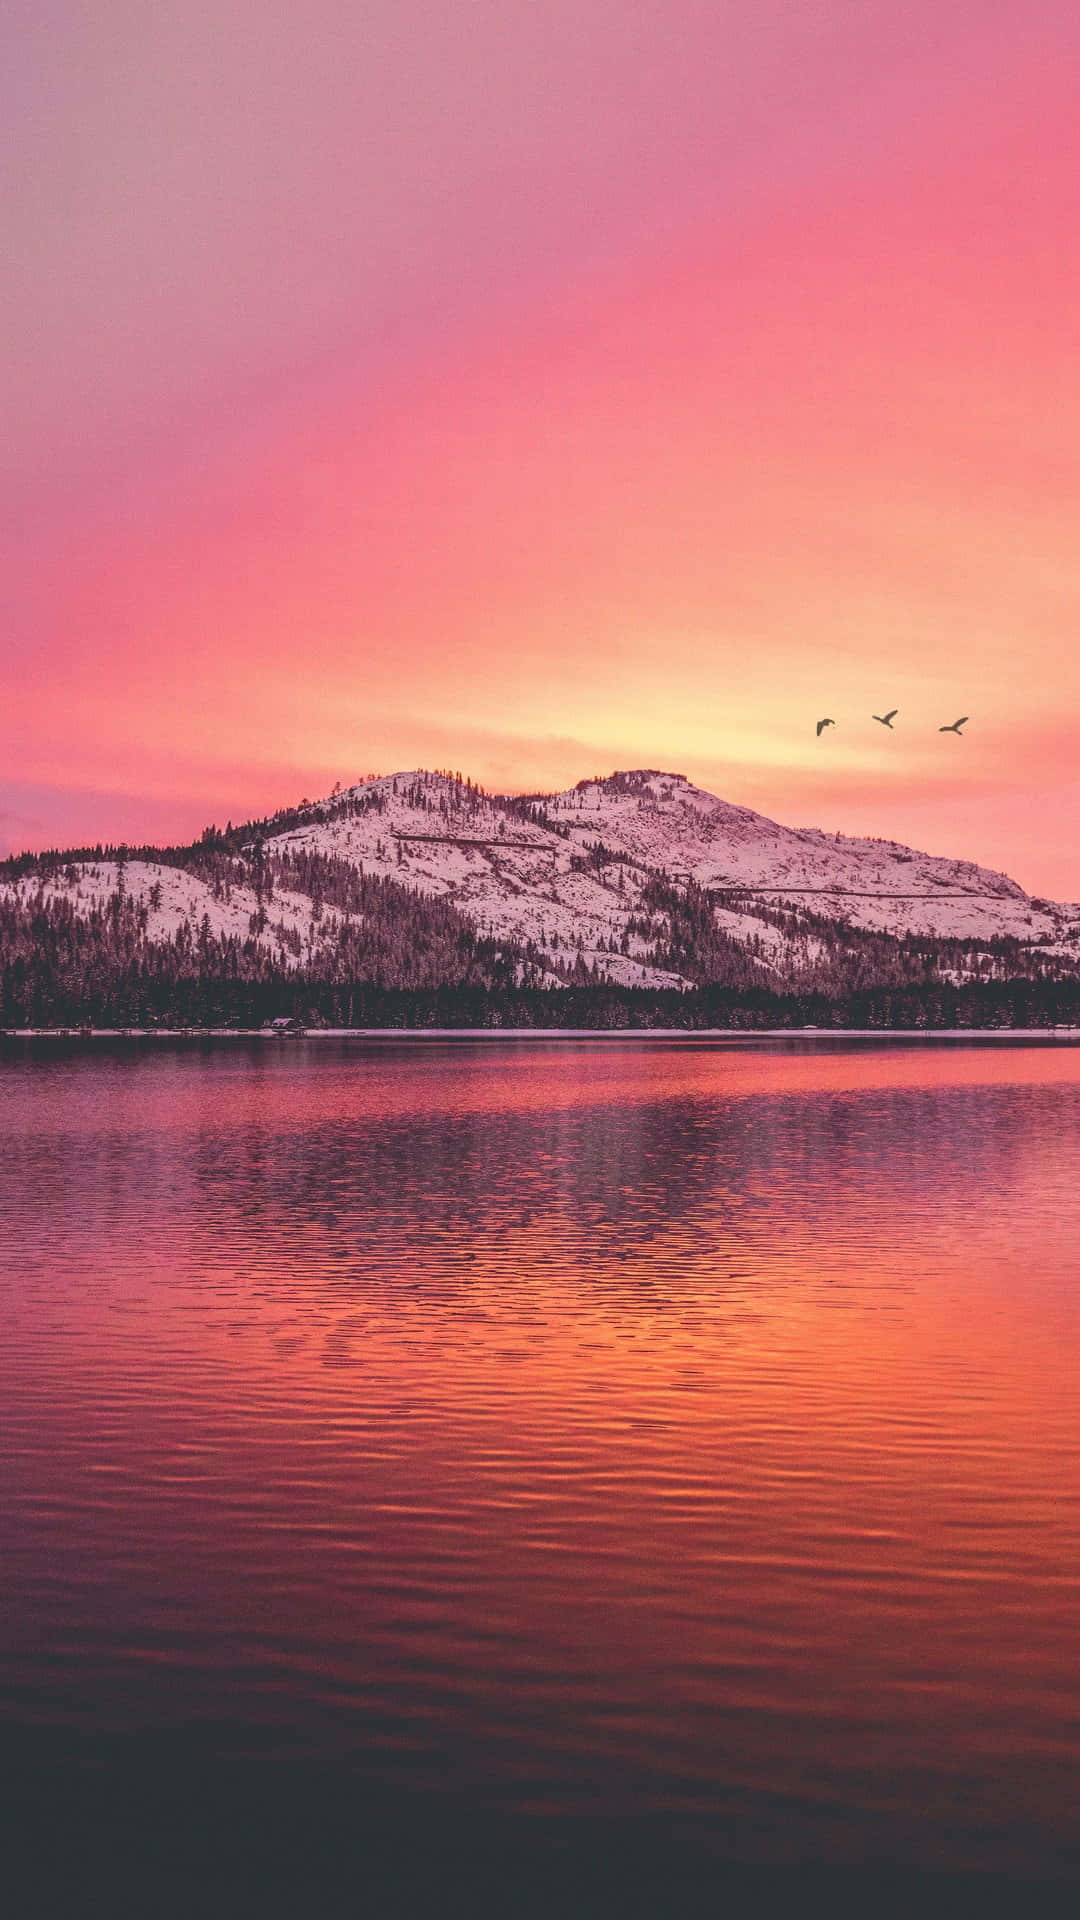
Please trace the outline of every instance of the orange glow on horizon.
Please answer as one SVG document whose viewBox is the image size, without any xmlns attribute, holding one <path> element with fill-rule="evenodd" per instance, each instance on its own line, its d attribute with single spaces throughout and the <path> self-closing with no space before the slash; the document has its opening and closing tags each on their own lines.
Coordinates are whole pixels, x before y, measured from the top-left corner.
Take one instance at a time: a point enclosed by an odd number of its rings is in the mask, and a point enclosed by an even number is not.
<svg viewBox="0 0 1080 1920">
<path fill-rule="evenodd" d="M 13 793 L 0 834 L 10 846 L 79 840 L 81 819 L 138 839 L 141 804 L 190 833 L 207 819 L 258 813 L 370 770 L 454 764 L 495 790 L 547 790 L 617 766 L 662 765 L 788 823 L 878 834 L 1007 869 L 1035 892 L 1078 897 L 1075 731 L 1080 721 L 1080 584 L 1073 477 L 1080 395 L 1070 318 L 1080 297 L 1074 199 L 1080 168 L 1072 87 L 1028 54 L 996 119 L 982 124 L 963 95 L 863 177 L 827 175 L 801 193 L 692 215 L 633 262 L 598 267 L 400 362 L 378 384 L 342 353 L 259 408 L 235 408 L 193 442 L 167 441 L 146 489 L 132 481 L 52 529 L 17 665 L 19 695 L 0 720 L 0 751 Z M 868 717 L 886 704 L 901 709 L 895 736 L 884 739 Z M 974 716 L 963 743 L 936 732 L 961 711 Z M 840 724 L 820 742 L 812 724 L 823 711 Z"/>
</svg>

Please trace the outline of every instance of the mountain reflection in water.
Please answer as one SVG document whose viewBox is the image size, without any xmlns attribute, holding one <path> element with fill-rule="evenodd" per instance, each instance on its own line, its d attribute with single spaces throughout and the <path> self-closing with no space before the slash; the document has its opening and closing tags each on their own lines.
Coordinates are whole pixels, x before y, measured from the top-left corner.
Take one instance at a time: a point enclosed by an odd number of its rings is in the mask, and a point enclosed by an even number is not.
<svg viewBox="0 0 1080 1920">
<path fill-rule="evenodd" d="M 329 1783 L 356 1817 L 578 1833 L 680 1825 L 718 1861 L 1068 1877 L 1080 1868 L 1080 1401 L 1074 1380 L 1080 1316 L 1080 1051 L 1052 1046 L 740 1045 L 626 1039 L 27 1049 L 0 1062 L 0 1163 L 2 1758 L 53 1806 L 123 1781 L 180 1793 L 201 1779 Z"/>
</svg>

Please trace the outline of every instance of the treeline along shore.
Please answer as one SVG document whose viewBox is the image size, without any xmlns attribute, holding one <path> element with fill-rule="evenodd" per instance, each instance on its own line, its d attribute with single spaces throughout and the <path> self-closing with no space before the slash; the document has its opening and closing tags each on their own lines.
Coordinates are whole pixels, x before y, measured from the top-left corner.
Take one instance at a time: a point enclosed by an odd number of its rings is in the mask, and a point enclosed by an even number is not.
<svg viewBox="0 0 1080 1920">
<path fill-rule="evenodd" d="M 952 987 L 868 990 L 840 999 L 816 993 L 777 993 L 709 987 L 687 991 L 655 991 L 604 985 L 552 989 L 450 985 L 427 989 L 384 988 L 365 982 L 334 984 L 288 976 L 256 982 L 194 978 L 171 982 L 135 977 L 102 983 L 79 996 L 29 996 L 4 986 L 0 1027 L 9 1032 L 28 1029 L 257 1030 L 279 1021 L 310 1029 L 563 1029 L 647 1031 L 651 1029 L 777 1031 L 803 1028 L 880 1030 L 1033 1029 L 1080 1025 L 1080 982 L 1012 980 Z"/>
</svg>

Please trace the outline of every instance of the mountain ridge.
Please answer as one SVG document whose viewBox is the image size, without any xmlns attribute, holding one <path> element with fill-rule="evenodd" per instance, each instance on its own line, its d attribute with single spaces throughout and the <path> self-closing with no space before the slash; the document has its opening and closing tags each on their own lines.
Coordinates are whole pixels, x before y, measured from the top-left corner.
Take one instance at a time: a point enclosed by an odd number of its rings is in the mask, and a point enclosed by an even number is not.
<svg viewBox="0 0 1080 1920">
<path fill-rule="evenodd" d="M 746 992 L 847 994 L 864 986 L 1080 978 L 1080 907 L 1034 898 L 1009 876 L 962 859 L 925 854 L 898 843 L 787 827 L 697 787 L 682 775 L 648 767 L 588 778 L 558 793 L 493 795 L 459 774 L 417 769 L 370 778 L 254 822 L 207 831 L 190 848 L 99 848 L 23 856 L 0 864 L 0 958 L 11 972 L 62 946 L 72 978 L 88 942 L 136 973 L 156 967 L 202 978 L 291 977 L 343 984 L 350 979 L 425 990 L 448 984 L 556 989 L 570 985 L 682 993 L 714 985 Z"/>
</svg>

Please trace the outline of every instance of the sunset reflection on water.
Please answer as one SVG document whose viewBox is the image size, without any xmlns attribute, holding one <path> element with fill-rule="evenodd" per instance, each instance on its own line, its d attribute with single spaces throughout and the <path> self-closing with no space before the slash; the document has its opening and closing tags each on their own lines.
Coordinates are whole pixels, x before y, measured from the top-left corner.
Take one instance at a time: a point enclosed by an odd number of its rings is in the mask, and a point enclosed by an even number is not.
<svg viewBox="0 0 1080 1920">
<path fill-rule="evenodd" d="M 0 1689 L 6 1723 L 51 1750 L 104 1731 L 122 1758 L 135 1737 L 193 1735 L 209 1756 L 278 1753 L 426 1805 L 451 1791 L 476 1808 L 565 1816 L 705 1817 L 719 1848 L 740 1859 L 888 1860 L 1072 1872 L 1080 1855 L 1080 1402 L 1075 1392 L 1080 1228 L 1080 1051 L 1065 1047 L 529 1041 L 346 1043 L 22 1054 L 0 1064 L 0 1379 L 5 1419 L 0 1530 L 8 1611 Z"/>
</svg>

